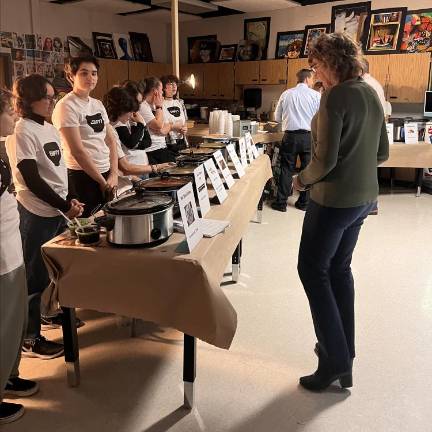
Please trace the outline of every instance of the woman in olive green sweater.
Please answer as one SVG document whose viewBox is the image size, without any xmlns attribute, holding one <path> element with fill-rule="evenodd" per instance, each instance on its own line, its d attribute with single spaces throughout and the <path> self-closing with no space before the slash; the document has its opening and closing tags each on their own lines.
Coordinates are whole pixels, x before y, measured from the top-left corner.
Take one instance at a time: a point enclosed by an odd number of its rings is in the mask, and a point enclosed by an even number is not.
<svg viewBox="0 0 432 432">
<path fill-rule="evenodd" d="M 353 253 L 363 221 L 374 206 L 378 196 L 377 165 L 388 158 L 389 146 L 382 108 L 375 91 L 362 80 L 362 54 L 359 46 L 346 35 L 336 34 L 322 34 L 310 51 L 309 63 L 316 72 L 317 79 L 323 82 L 325 89 L 318 112 L 312 122 L 312 156 L 310 164 L 293 180 L 294 188 L 300 191 L 310 189 L 310 201 L 304 220 L 298 262 L 298 272 L 308 298 L 318 342 L 315 349 L 319 359 L 317 370 L 314 374 L 300 378 L 300 384 L 308 390 L 322 390 L 338 379 L 342 387 L 352 387 L 352 361 L 355 356 L 354 339 L 354 283 L 350 265 Z"/>
</svg>

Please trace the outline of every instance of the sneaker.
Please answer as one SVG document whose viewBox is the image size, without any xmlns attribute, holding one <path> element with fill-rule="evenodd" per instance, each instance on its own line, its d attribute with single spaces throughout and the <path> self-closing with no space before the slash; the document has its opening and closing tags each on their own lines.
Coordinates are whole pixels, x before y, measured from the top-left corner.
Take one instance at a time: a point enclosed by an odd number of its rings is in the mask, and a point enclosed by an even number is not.
<svg viewBox="0 0 432 432">
<path fill-rule="evenodd" d="M 40 336 L 34 339 L 25 339 L 23 344 L 22 351 L 22 356 L 25 357 L 38 358 L 47 360 L 56 358 L 60 356 L 64 353 L 64 349 L 63 345 L 52 341 L 48 340 L 42 336 Z"/>
<path fill-rule="evenodd" d="M 271 204 L 271 208 L 274 210 L 282 212 L 286 212 L 287 210 L 286 205 L 280 204 L 276 203 L 278 202 L 274 202 Z"/>
<path fill-rule="evenodd" d="M 62 316 L 63 315 L 59 314 L 58 315 L 50 317 L 45 316 L 41 316 L 41 323 L 42 331 L 61 328 L 62 326 Z M 85 323 L 77 317 L 76 318 L 76 328 L 80 328 L 80 327 L 84 326 Z"/>
<path fill-rule="evenodd" d="M 14 403 L 2 402 L 0 405 L 0 425 L 8 424 L 22 417 L 24 413 L 24 409 L 23 405 Z"/>
<path fill-rule="evenodd" d="M 39 385 L 34 381 L 24 379 L 17 377 L 13 377 L 15 378 L 10 378 L 7 382 L 4 392 L 5 396 L 9 396 L 26 397 L 31 396 L 36 393 L 39 389 Z"/>
</svg>

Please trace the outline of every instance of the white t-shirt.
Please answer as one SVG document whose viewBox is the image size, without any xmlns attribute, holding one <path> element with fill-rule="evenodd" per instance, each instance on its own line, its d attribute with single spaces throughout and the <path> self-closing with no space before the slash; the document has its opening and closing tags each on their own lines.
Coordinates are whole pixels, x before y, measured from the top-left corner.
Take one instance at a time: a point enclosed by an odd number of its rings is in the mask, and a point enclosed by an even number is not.
<svg viewBox="0 0 432 432">
<path fill-rule="evenodd" d="M 151 137 L 152 145 L 145 150 L 148 152 L 164 148 L 166 148 L 166 144 L 165 135 L 158 134 L 153 131 L 149 126 L 148 129 Z M 147 101 L 141 103 L 139 111 L 143 118 L 147 126 L 152 120 L 156 119 L 153 113 L 152 108 Z"/>
<path fill-rule="evenodd" d="M 130 149 L 122 144 L 120 140 L 119 136 L 115 128 L 121 126 L 126 127 L 130 130 L 131 126 L 129 122 L 125 123 L 118 121 L 117 123 L 113 123 L 112 125 L 115 132 L 115 137 L 117 142 L 118 158 L 119 160 L 122 157 L 126 157 L 129 163 L 140 165 L 144 164 L 148 164 L 148 158 L 145 150 L 137 149 Z M 119 151 L 119 146 L 121 149 L 121 153 Z M 122 154 L 123 156 L 119 155 Z"/>
<path fill-rule="evenodd" d="M 109 149 L 105 142 L 106 132 L 106 125 L 110 124 L 107 114 L 102 102 L 91 97 L 85 100 L 70 92 L 57 103 L 52 116 L 52 120 L 55 127 L 59 130 L 64 127 L 78 127 L 82 143 L 84 147 L 95 164 L 100 173 L 104 173 L 110 170 L 110 154 Z M 83 170 L 72 155 L 67 142 L 62 140 L 66 164 L 67 168 L 75 170 Z"/>
<path fill-rule="evenodd" d="M 6 190 L 3 193 L 0 198 L 0 275 L 6 274 L 20 267 L 23 263 L 22 243 L 19 228 L 19 214 L 17 208 L 17 203 L 15 197 Z"/>
<path fill-rule="evenodd" d="M 66 199 L 68 192 L 67 170 L 64 161 L 62 153 L 60 136 L 56 128 L 47 122 L 42 125 L 30 119 L 21 118 L 16 124 L 14 134 L 7 137 L 6 142 L 7 153 L 12 170 L 13 178 L 17 195 L 17 199 L 28 211 L 42 217 L 53 217 L 59 215 L 58 211 L 49 204 L 35 196 L 27 186 L 17 165 L 23 160 L 30 159 L 36 161 L 40 177 L 62 198 Z"/>
<path fill-rule="evenodd" d="M 181 122 L 183 126 L 186 122 L 184 110 L 182 103 L 178 99 L 174 99 L 170 100 L 165 99 L 163 103 L 164 117 L 165 122 L 168 123 L 173 124 L 177 122 Z M 171 131 L 170 134 L 172 138 L 177 139 L 182 137 L 181 132 Z"/>
</svg>

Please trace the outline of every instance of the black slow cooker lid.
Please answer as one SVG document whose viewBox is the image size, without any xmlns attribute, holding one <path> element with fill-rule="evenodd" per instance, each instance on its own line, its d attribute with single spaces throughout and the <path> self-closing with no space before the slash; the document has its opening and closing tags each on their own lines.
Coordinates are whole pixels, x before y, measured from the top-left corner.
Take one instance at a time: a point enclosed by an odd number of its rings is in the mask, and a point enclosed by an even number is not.
<svg viewBox="0 0 432 432">
<path fill-rule="evenodd" d="M 172 206 L 173 206 L 173 200 L 168 194 L 146 193 L 134 193 L 127 196 L 119 198 L 107 204 L 106 211 L 111 214 L 118 215 L 133 215 L 150 214 L 165 210 Z"/>
<path fill-rule="evenodd" d="M 135 184 L 135 189 L 139 191 L 143 190 L 156 191 L 176 191 L 184 186 L 193 179 L 186 176 L 173 176 L 168 173 L 164 173 L 161 177 L 156 177 L 140 181 L 136 186 Z"/>
</svg>

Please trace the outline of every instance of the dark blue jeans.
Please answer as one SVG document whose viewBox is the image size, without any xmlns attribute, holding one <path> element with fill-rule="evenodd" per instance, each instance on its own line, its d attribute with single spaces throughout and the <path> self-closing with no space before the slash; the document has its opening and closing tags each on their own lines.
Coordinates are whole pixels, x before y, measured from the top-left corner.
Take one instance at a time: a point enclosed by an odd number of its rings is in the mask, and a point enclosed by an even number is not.
<svg viewBox="0 0 432 432">
<path fill-rule="evenodd" d="M 20 231 L 22 240 L 24 260 L 26 269 L 26 273 L 28 294 L 28 310 L 29 314 L 28 319 L 27 333 L 24 339 L 33 339 L 40 336 L 41 322 L 40 324 L 41 306 L 41 296 L 43 292 L 49 284 L 49 276 L 42 257 L 41 250 L 42 245 L 64 231 L 65 223 L 62 216 L 54 217 L 41 217 L 30 212 L 18 202 L 18 208 L 20 215 Z"/>
<path fill-rule="evenodd" d="M 315 330 L 321 353 L 335 371 L 339 372 L 347 370 L 355 354 L 354 329 L 354 282 L 351 270 L 351 262 L 354 249 L 364 220 L 376 203 L 350 208 L 332 208 L 322 206 L 310 199 L 304 220 L 298 262 L 298 272 L 308 298 Z"/>
</svg>

